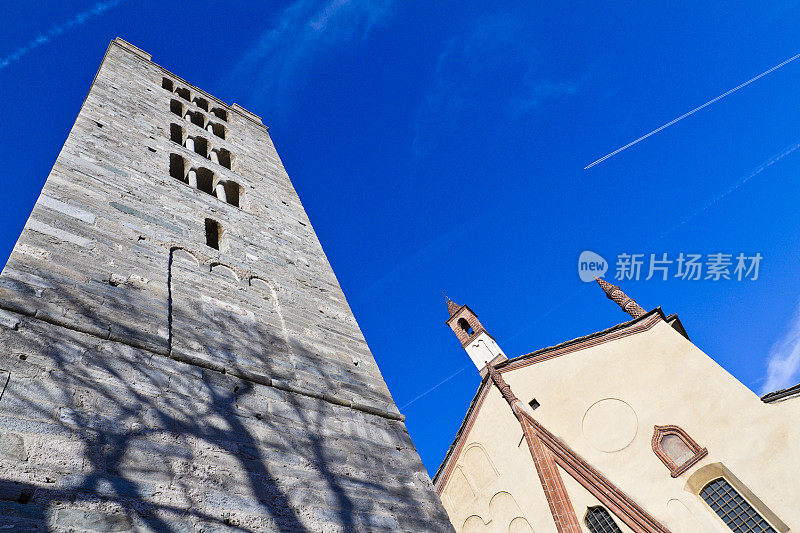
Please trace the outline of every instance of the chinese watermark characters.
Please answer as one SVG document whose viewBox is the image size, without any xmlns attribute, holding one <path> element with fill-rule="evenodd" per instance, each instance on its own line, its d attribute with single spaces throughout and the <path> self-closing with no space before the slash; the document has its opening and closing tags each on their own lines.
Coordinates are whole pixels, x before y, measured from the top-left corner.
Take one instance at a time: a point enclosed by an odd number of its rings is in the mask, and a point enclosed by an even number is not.
<svg viewBox="0 0 800 533">
<path fill-rule="evenodd" d="M 763 256 L 758 252 L 749 255 L 744 253 L 735 254 L 719 252 L 707 254 L 681 252 L 676 255 L 665 253 L 656 254 L 634 253 L 621 253 L 617 255 L 612 278 L 621 281 L 630 280 L 634 281 L 654 279 L 664 281 L 675 279 L 694 281 L 706 280 L 713 281 L 727 280 L 740 281 L 757 281 Z M 578 273 L 581 280 L 585 282 L 593 281 L 595 277 L 603 277 L 612 265 L 597 253 L 588 250 L 581 253 L 578 262 Z"/>
<path fill-rule="evenodd" d="M 681 252 L 676 256 L 670 257 L 667 253 L 657 254 L 636 254 L 622 253 L 618 254 L 615 269 L 614 280 L 649 280 L 654 278 L 665 281 L 671 277 L 691 281 L 703 280 L 720 281 L 718 280 L 754 281 L 758 279 L 760 266 L 763 256 L 758 252 L 752 255 L 723 253 L 699 254 Z"/>
</svg>

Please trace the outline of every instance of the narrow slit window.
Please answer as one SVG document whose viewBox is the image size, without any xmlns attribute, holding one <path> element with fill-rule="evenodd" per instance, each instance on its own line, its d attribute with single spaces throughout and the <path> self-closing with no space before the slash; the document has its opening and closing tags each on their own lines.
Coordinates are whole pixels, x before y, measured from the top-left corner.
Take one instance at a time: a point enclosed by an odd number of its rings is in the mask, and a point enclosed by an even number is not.
<svg viewBox="0 0 800 533">
<path fill-rule="evenodd" d="M 726 524 L 732 531 L 739 532 L 776 533 L 775 529 L 730 485 L 725 478 L 718 478 L 705 486 L 700 493 L 701 497 Z"/>
<path fill-rule="evenodd" d="M 227 202 L 232 205 L 237 207 L 241 207 L 242 188 L 238 184 L 234 182 L 229 180 L 224 183 L 225 192 Z"/>
<path fill-rule="evenodd" d="M 197 188 L 202 191 L 212 195 L 214 195 L 214 187 L 213 189 L 214 176 L 213 172 L 206 168 L 199 168 L 197 171 Z"/>
<path fill-rule="evenodd" d="M 205 225 L 206 245 L 217 250 L 220 250 L 220 242 L 223 231 L 220 223 L 212 219 L 205 219 Z"/>
<path fill-rule="evenodd" d="M 208 111 L 209 109 L 209 103 L 206 99 L 199 97 L 195 97 L 194 102 L 199 108 L 205 110 L 203 111 Z"/>
<path fill-rule="evenodd" d="M 174 142 L 183 145 L 183 129 L 177 124 L 170 124 L 170 139 Z"/>
<path fill-rule="evenodd" d="M 170 154 L 170 161 L 169 170 L 170 176 L 181 181 L 185 181 L 185 162 L 183 157 L 177 154 Z"/>
<path fill-rule="evenodd" d="M 183 88 L 178 88 L 173 92 L 185 100 L 187 101 L 191 101 L 189 89 Z"/>
<path fill-rule="evenodd" d="M 183 105 L 178 101 L 173 99 L 170 104 L 170 108 L 171 112 L 183 118 Z"/>
<path fill-rule="evenodd" d="M 216 107 L 211 110 L 212 115 L 213 114 L 220 119 L 227 122 L 228 117 L 227 115 L 227 111 L 218 107 Z"/>
<path fill-rule="evenodd" d="M 172 92 L 174 91 L 174 84 L 172 80 L 168 78 L 164 77 L 163 79 L 162 77 L 162 88 Z"/>
</svg>

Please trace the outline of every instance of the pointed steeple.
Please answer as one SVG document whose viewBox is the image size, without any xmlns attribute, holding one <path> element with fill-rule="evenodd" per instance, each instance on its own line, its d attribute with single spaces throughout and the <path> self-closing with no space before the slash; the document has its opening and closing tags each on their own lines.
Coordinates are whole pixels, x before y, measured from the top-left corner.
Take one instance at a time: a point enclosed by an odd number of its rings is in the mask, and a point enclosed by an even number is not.
<svg viewBox="0 0 800 533">
<path fill-rule="evenodd" d="M 605 293 L 607 297 L 615 302 L 626 312 L 634 318 L 638 318 L 647 313 L 638 303 L 626 295 L 619 287 L 595 276 L 595 279 Z"/>
<path fill-rule="evenodd" d="M 452 316 L 462 307 L 452 300 L 446 295 L 444 295 L 446 302 L 448 313 L 451 318 Z"/>
</svg>

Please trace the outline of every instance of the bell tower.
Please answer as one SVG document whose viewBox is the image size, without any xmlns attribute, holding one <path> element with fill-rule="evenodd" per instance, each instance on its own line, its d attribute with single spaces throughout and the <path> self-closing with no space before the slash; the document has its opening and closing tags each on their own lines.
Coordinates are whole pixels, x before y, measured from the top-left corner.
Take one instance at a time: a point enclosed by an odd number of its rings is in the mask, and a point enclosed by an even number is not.
<svg viewBox="0 0 800 533">
<path fill-rule="evenodd" d="M 480 371 L 484 369 L 487 362 L 495 365 L 508 359 L 491 336 L 485 329 L 474 312 L 466 305 L 460 305 L 446 297 L 447 310 L 450 316 L 446 323 L 453 331 L 472 361 Z"/>
</svg>

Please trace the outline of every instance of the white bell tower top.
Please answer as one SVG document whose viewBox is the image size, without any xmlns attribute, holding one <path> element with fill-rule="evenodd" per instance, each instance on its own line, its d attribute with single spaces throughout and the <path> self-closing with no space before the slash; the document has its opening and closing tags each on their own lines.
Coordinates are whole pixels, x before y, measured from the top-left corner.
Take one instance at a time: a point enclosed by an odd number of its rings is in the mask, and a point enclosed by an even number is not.
<svg viewBox="0 0 800 533">
<path fill-rule="evenodd" d="M 494 364 L 508 360 L 492 336 L 488 334 L 478 319 L 476 314 L 466 305 L 460 306 L 448 298 L 447 306 L 450 317 L 446 322 L 456 335 L 472 361 L 480 371 L 485 367 L 487 362 Z"/>
</svg>

